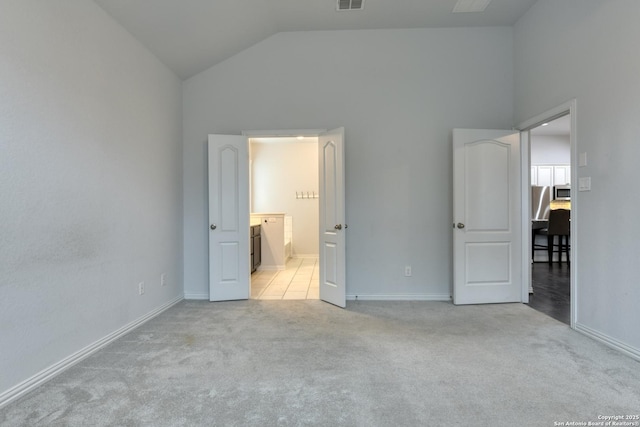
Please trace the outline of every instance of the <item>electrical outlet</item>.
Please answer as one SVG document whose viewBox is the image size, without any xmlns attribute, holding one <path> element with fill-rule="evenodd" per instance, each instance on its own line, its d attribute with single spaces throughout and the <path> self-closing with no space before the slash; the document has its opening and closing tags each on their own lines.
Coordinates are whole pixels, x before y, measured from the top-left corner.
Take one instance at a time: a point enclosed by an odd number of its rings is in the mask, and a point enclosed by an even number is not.
<svg viewBox="0 0 640 427">
<path fill-rule="evenodd" d="M 160 284 L 162 287 L 166 286 L 166 273 L 162 273 L 160 276 Z"/>
<path fill-rule="evenodd" d="M 406 265 L 405 268 L 404 273 L 405 277 L 411 277 L 412 275 L 412 270 L 411 265 Z"/>
<path fill-rule="evenodd" d="M 145 291 L 144 284 L 144 282 L 140 282 L 138 285 L 138 287 L 139 295 L 143 295 Z"/>
</svg>

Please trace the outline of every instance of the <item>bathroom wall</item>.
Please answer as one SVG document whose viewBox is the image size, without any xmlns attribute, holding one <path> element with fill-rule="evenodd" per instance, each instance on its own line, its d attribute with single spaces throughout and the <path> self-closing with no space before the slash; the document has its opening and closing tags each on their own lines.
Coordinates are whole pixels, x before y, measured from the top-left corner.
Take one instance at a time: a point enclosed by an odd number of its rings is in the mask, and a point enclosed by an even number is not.
<svg viewBox="0 0 640 427">
<path fill-rule="evenodd" d="M 265 139 L 252 140 L 251 144 L 252 176 L 251 188 L 252 210 L 256 212 L 283 212 L 293 217 L 293 239 L 292 256 L 317 256 L 319 243 L 318 238 L 318 199 L 309 198 L 297 199 L 296 192 L 318 192 L 318 157 L 317 138 L 307 138 L 302 142 L 294 138 Z"/>
</svg>

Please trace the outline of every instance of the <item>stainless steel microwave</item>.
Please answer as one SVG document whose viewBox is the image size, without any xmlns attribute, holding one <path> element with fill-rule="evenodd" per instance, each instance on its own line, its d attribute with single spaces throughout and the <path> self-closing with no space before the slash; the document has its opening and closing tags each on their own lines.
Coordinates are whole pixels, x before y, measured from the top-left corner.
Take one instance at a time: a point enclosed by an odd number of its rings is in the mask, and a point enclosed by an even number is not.
<svg viewBox="0 0 640 427">
<path fill-rule="evenodd" d="M 558 186 L 554 186 L 553 199 L 556 200 L 571 200 L 571 195 L 570 197 L 571 190 L 571 186 L 569 185 L 556 185 Z"/>
</svg>

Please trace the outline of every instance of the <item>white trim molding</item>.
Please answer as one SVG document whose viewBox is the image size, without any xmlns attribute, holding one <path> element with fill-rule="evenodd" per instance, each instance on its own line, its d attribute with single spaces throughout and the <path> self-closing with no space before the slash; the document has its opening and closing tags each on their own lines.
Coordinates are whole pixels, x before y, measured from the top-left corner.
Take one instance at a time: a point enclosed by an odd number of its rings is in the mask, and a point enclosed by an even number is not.
<svg viewBox="0 0 640 427">
<path fill-rule="evenodd" d="M 577 129 L 577 100 L 574 98 L 558 106 L 520 123 L 517 128 L 523 133 L 544 123 L 569 114 L 570 118 L 571 175 L 571 182 L 577 183 L 578 166 L 577 157 L 578 150 Z M 578 311 L 577 302 L 580 289 L 577 280 L 577 262 L 579 255 L 579 237 L 577 232 L 578 228 L 579 216 L 580 197 L 578 193 L 572 193 L 571 207 L 572 213 L 571 218 L 570 287 L 571 308 L 570 323 L 571 328 L 576 329 Z M 526 287 L 531 277 L 531 260 L 523 258 L 523 286 Z M 530 209 L 522 209 L 523 224 L 529 225 Z M 530 237 L 523 238 L 523 253 L 530 253 Z M 522 148 L 521 153 L 523 164 L 529 164 L 528 149 Z M 529 298 L 523 295 L 523 301 Z M 530 179 L 528 174 L 523 178 Z M 531 142 L 527 140 L 527 145 Z"/>
<path fill-rule="evenodd" d="M 451 302 L 451 296 L 448 294 L 375 294 L 371 295 L 361 294 L 353 295 L 346 295 L 346 299 L 356 301 L 354 300 L 384 301 L 442 301 Z"/>
<path fill-rule="evenodd" d="M 323 129 L 285 129 L 283 130 L 246 130 L 242 131 L 242 135 L 251 138 L 292 137 L 302 136 L 307 137 L 316 137 L 327 131 Z"/>
<path fill-rule="evenodd" d="M 636 360 L 640 361 L 640 349 L 634 348 L 614 338 L 579 323 L 575 323 L 575 330 L 620 352 Z"/>
<path fill-rule="evenodd" d="M 179 295 L 168 302 L 126 325 L 65 358 L 0 394 L 0 408 L 19 398 L 28 393 L 99 350 L 141 325 L 150 320 L 184 299 L 183 295 Z"/>
<path fill-rule="evenodd" d="M 529 119 L 519 124 L 518 129 L 522 131 L 534 128 L 544 123 L 563 116 L 569 113 L 572 115 L 572 123 L 575 119 L 577 100 L 573 99 L 558 106 Z M 574 130 L 572 125 L 572 131 Z"/>
<path fill-rule="evenodd" d="M 184 295 L 184 299 L 187 300 L 209 300 L 209 295 L 207 292 L 206 294 L 200 293 L 185 293 Z"/>
</svg>

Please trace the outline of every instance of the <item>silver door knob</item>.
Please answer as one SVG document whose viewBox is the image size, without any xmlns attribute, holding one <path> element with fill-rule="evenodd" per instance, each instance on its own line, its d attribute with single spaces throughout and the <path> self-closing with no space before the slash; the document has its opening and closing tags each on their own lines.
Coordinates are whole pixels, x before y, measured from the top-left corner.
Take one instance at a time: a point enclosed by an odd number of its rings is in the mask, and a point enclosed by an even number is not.
<svg viewBox="0 0 640 427">
<path fill-rule="evenodd" d="M 340 224 L 337 225 L 336 224 L 334 228 L 337 230 L 341 230 L 342 229 L 342 225 Z"/>
<path fill-rule="evenodd" d="M 210 227 L 211 230 L 215 230 L 217 228 L 216 224 L 211 224 Z"/>
<path fill-rule="evenodd" d="M 462 223 L 457 223 L 457 227 L 458 229 L 462 229 L 466 226 Z"/>
</svg>

